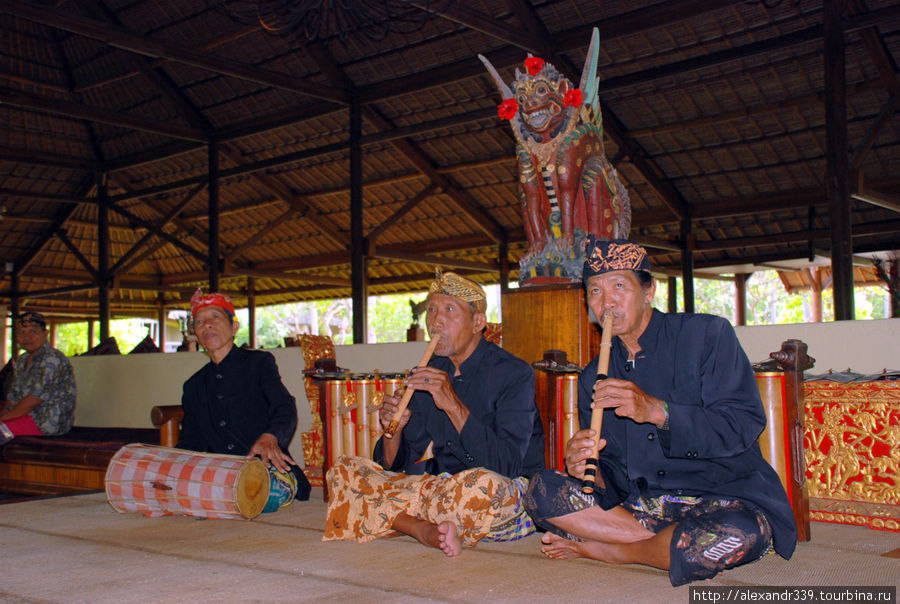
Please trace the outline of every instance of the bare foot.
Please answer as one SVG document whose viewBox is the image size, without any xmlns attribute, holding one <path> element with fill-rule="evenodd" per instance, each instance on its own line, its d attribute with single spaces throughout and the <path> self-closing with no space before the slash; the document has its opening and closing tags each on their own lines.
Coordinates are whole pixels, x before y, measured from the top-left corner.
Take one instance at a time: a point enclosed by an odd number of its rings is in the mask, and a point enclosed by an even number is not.
<svg viewBox="0 0 900 604">
<path fill-rule="evenodd" d="M 580 542 L 569 540 L 549 532 L 542 535 L 542 552 L 550 558 L 557 559 L 587 558 L 600 561 L 617 564 L 637 562 L 643 563 L 660 568 L 668 568 L 668 560 L 665 567 L 649 562 L 644 562 L 640 559 L 635 559 L 628 555 L 637 546 L 652 543 L 648 540 L 625 544 L 604 542 L 595 540 Z"/>
<path fill-rule="evenodd" d="M 437 525 L 422 519 L 411 516 L 405 513 L 400 513 L 391 525 L 393 530 L 413 537 L 424 545 L 440 549 L 449 557 L 458 555 L 461 551 L 462 545 L 457 528 L 451 521 L 445 521 Z"/>
<path fill-rule="evenodd" d="M 461 553 L 462 545 L 461 540 L 457 532 L 457 527 L 449 521 L 445 521 L 437 526 L 439 548 L 449 557 L 455 556 Z"/>
<path fill-rule="evenodd" d="M 580 550 L 581 543 L 564 538 L 547 531 L 541 538 L 542 545 L 541 550 L 545 555 L 552 559 L 568 559 L 585 557 L 584 553 Z"/>
</svg>

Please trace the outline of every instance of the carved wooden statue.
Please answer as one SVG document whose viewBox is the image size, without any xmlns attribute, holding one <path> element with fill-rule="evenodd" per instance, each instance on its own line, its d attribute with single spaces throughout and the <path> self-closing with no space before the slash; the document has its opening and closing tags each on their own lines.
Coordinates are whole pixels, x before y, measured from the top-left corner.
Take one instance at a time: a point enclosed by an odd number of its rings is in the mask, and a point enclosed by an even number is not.
<svg viewBox="0 0 900 604">
<path fill-rule="evenodd" d="M 583 244 L 587 233 L 608 239 L 629 237 L 631 212 L 627 191 L 605 156 L 602 119 L 597 92 L 597 62 L 599 33 L 594 29 L 579 88 L 574 88 L 569 80 L 544 60 L 530 55 L 525 61 L 525 74 L 516 69 L 516 78 L 511 87 L 505 84 L 489 61 L 479 55 L 504 98 L 498 109 L 500 117 L 509 120 L 516 139 L 519 176 L 519 194 L 529 249 L 520 259 L 520 283 L 580 281 L 583 262 Z"/>
</svg>

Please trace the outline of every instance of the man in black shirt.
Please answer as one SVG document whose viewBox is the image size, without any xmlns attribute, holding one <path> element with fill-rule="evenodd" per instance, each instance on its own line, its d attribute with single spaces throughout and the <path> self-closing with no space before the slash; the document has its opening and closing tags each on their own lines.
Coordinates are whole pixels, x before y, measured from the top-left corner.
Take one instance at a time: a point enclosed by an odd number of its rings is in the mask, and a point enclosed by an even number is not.
<svg viewBox="0 0 900 604">
<path fill-rule="evenodd" d="M 296 482 L 296 498 L 304 500 L 309 498 L 310 485 L 304 474 L 286 451 L 297 423 L 295 400 L 282 383 L 274 357 L 269 352 L 243 349 L 234 346 L 234 337 L 240 327 L 234 316 L 234 306 L 229 297 L 215 292 L 205 296 L 198 290 L 191 299 L 195 333 L 199 342 L 211 357 L 209 362 L 184 383 L 182 403 L 185 412 L 178 448 L 214 453 L 259 457 L 272 472 L 281 472 L 281 478 L 291 483 Z"/>
<path fill-rule="evenodd" d="M 442 549 L 448 556 L 458 555 L 462 546 L 473 547 L 481 539 L 500 541 L 517 539 L 533 532 L 533 525 L 521 507 L 520 499 L 527 477 L 544 466 L 543 431 L 534 400 L 534 372 L 529 365 L 483 338 L 486 304 L 484 291 L 478 284 L 450 272 L 435 279 L 428 296 L 426 324 L 432 339 L 440 338 L 433 358 L 426 367 L 415 368 L 405 384 L 415 392 L 394 436 L 377 441 L 373 460 L 345 456 L 328 473 L 330 501 L 324 540 L 355 540 L 363 542 L 398 532 L 412 536 L 424 544 Z M 386 429 L 398 408 L 399 392 L 386 398 L 380 412 L 381 425 Z M 420 462 L 430 447 L 434 455 Z"/>
<path fill-rule="evenodd" d="M 639 563 L 668 570 L 673 586 L 712 577 L 726 569 L 760 558 L 771 546 L 786 559 L 792 555 L 797 537 L 795 521 L 781 480 L 762 456 L 756 440 L 767 423 L 752 368 L 727 320 L 705 314 L 664 314 L 651 308 L 655 287 L 645 249 L 633 242 L 625 240 L 596 240 L 590 237 L 583 274 L 588 304 L 597 318 L 612 312 L 612 342 L 607 379 L 597 381 L 597 358 L 587 365 L 579 380 L 579 415 L 582 428 L 566 445 L 566 465 L 569 475 L 546 470 L 532 478 L 525 505 L 538 524 L 550 531 L 544 535 L 542 551 L 552 559 L 586 557 L 612 563 Z M 595 442 L 601 447 L 596 491 L 583 495 L 580 483 Z M 604 409 L 601 435 L 589 428 L 592 409 Z"/>
</svg>

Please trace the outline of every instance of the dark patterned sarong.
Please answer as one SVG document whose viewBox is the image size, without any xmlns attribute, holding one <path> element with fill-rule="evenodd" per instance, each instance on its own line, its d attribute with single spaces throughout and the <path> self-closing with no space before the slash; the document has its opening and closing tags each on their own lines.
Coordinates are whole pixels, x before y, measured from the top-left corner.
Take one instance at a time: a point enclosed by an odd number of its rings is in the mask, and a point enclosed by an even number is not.
<svg viewBox="0 0 900 604">
<path fill-rule="evenodd" d="M 670 580 L 673 586 L 714 577 L 725 570 L 760 558 L 770 549 L 772 538 L 771 526 L 762 512 L 752 504 L 733 498 L 684 496 L 673 494 L 650 497 L 631 494 L 619 505 L 631 513 L 639 523 L 656 534 L 668 526 L 676 525 L 670 547 Z M 551 470 L 544 470 L 532 478 L 525 499 L 525 507 L 539 527 L 570 540 L 584 541 L 549 523 L 547 519 L 566 515 L 598 505 L 610 494 L 599 488 L 591 496 L 581 492 L 581 481 Z"/>
</svg>

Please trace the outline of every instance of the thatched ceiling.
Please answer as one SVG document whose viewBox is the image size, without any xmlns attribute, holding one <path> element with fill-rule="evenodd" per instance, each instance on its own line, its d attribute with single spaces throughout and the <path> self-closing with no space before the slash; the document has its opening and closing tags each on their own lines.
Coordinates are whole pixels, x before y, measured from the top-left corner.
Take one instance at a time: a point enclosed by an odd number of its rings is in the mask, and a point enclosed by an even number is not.
<svg viewBox="0 0 900 604">
<path fill-rule="evenodd" d="M 600 96 L 605 116 L 606 152 L 631 193 L 634 235 L 651 246 L 654 263 L 666 272 L 679 272 L 687 215 L 697 274 L 830 253 L 831 222 L 825 184 L 827 147 L 822 0 L 448 0 L 417 3 L 431 8 L 410 33 L 390 33 L 378 42 L 356 33 L 317 40 L 279 35 L 229 18 L 215 0 L 0 0 L 0 253 L 7 267 L 0 289 L 0 302 L 71 315 L 95 315 L 98 295 L 98 190 L 107 182 L 112 314 L 153 314 L 157 303 L 180 305 L 209 276 L 208 144 L 218 148 L 220 288 L 242 298 L 252 286 L 258 305 L 351 295 L 350 105 L 358 101 L 361 115 L 363 233 L 370 295 L 425 288 L 435 260 L 490 284 L 498 281 L 505 252 L 513 277 L 526 242 L 516 194 L 515 143 L 507 123 L 497 117 L 498 93 L 475 55 L 486 54 L 508 81 L 528 52 L 546 58 L 577 82 L 592 27 L 600 28 Z M 897 59 L 900 55 L 900 6 L 892 0 L 850 0 L 845 17 L 846 108 L 854 252 L 874 252 L 900 249 L 900 127 Z"/>
</svg>

